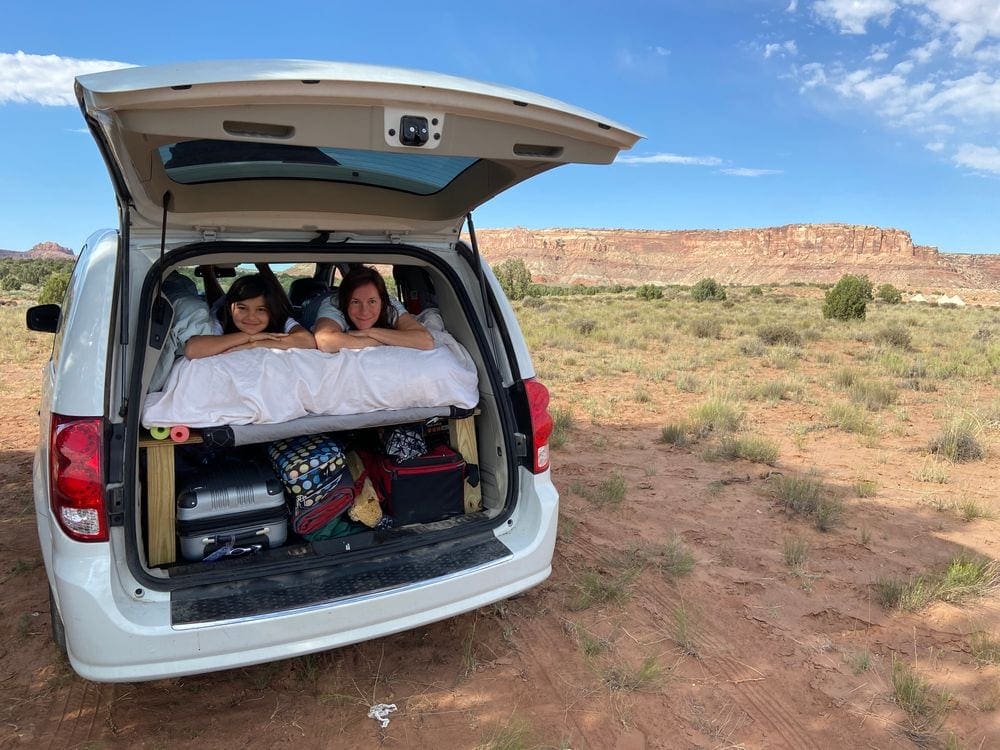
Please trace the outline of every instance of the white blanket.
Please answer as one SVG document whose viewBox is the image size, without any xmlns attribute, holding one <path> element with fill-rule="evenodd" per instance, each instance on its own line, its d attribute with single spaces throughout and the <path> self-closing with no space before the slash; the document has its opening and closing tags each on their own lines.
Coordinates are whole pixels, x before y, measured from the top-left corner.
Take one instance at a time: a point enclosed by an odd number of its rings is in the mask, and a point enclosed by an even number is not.
<svg viewBox="0 0 1000 750">
<path fill-rule="evenodd" d="M 475 364 L 466 350 L 447 332 L 432 330 L 436 348 L 430 351 L 384 346 L 328 354 L 315 350 L 252 349 L 193 360 L 178 360 L 161 392 L 148 394 L 141 421 L 146 428 L 159 425 L 184 425 L 197 428 L 213 426 L 280 423 L 308 415 L 343 415 L 414 407 L 455 406 L 469 410 L 478 404 L 478 378 Z"/>
</svg>

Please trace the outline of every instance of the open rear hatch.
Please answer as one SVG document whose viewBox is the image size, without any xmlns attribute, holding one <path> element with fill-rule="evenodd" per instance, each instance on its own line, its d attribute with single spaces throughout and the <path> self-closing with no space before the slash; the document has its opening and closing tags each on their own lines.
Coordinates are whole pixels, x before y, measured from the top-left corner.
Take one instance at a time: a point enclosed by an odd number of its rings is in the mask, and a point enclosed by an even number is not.
<svg viewBox="0 0 1000 750">
<path fill-rule="evenodd" d="M 113 174 L 120 200 L 129 207 L 133 232 L 160 229 L 166 196 L 170 195 L 166 229 L 250 231 L 272 230 L 353 231 L 457 235 L 463 218 L 478 205 L 524 179 L 564 163 L 610 164 L 620 150 L 630 148 L 640 135 L 597 115 L 529 92 L 443 75 L 364 65 L 293 61 L 233 61 L 122 69 L 78 77 L 75 88 L 81 107 Z"/>
</svg>

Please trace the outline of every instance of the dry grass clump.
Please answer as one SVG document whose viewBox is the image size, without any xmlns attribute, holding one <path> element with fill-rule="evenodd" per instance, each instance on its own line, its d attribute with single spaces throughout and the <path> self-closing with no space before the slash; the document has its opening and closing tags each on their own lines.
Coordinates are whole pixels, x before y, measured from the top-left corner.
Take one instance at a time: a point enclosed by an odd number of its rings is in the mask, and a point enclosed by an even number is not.
<svg viewBox="0 0 1000 750">
<path fill-rule="evenodd" d="M 692 411 L 689 417 L 689 421 L 692 431 L 698 436 L 702 437 L 712 433 L 727 433 L 736 431 L 742 422 L 744 414 L 742 409 L 726 398 L 713 397 Z"/>
<path fill-rule="evenodd" d="M 983 596 L 996 589 L 1000 579 L 1000 571 L 996 562 L 985 558 L 960 556 L 952 559 L 945 568 L 938 572 L 921 575 L 907 581 L 894 578 L 878 578 L 873 585 L 873 592 L 878 603 L 887 610 L 896 609 L 907 611 L 917 611 L 934 601 L 956 603 Z"/>
<path fill-rule="evenodd" d="M 941 455 L 956 463 L 970 462 L 983 459 L 985 455 L 985 450 L 977 438 L 974 429 L 964 423 L 952 423 L 941 433 L 930 441 L 928 448 L 931 454 Z"/>
<path fill-rule="evenodd" d="M 854 402 L 862 405 L 870 411 L 879 411 L 895 403 L 899 394 L 896 388 L 877 381 L 857 380 L 849 388 L 849 395 Z"/>
<path fill-rule="evenodd" d="M 993 632 L 978 631 L 971 636 L 970 643 L 970 650 L 974 658 L 981 664 L 1000 664 L 1000 639 Z"/>
<path fill-rule="evenodd" d="M 556 407 L 551 410 L 551 415 L 553 419 L 553 429 L 550 438 L 550 444 L 552 448 L 557 449 L 564 447 L 569 432 L 573 426 L 573 416 L 571 411 L 567 409 Z"/>
<path fill-rule="evenodd" d="M 575 319 L 569 322 L 568 327 L 572 330 L 579 334 L 587 336 L 594 332 L 597 328 L 597 322 L 591 319 L 585 318 Z"/>
<path fill-rule="evenodd" d="M 800 347 L 803 343 L 803 336 L 799 331 L 790 325 L 782 323 L 770 324 L 758 327 L 756 332 L 758 337 L 764 344 L 771 345 L 782 344 L 793 347 Z"/>
<path fill-rule="evenodd" d="M 655 565 L 670 578 L 675 578 L 690 573 L 694 566 L 694 556 L 678 535 L 672 535 L 659 551 L 658 555 L 655 559 Z"/>
<path fill-rule="evenodd" d="M 642 664 L 637 668 L 619 664 L 613 665 L 604 671 L 603 676 L 604 681 L 612 690 L 627 691 L 639 691 L 651 689 L 661 682 L 663 669 L 659 664 L 655 656 L 650 656 L 645 658 Z"/>
<path fill-rule="evenodd" d="M 740 459 L 773 466 L 777 461 L 779 454 L 779 449 L 777 444 L 767 438 L 751 435 L 739 436 L 728 434 L 722 436 L 717 446 L 706 451 L 705 458 L 709 460 L 735 460 Z"/>
<path fill-rule="evenodd" d="M 880 329 L 873 334 L 873 339 L 874 343 L 890 346 L 905 350 L 911 349 L 912 342 L 910 332 L 903 326 L 896 324 L 891 324 Z"/>
<path fill-rule="evenodd" d="M 658 442 L 680 446 L 684 446 L 689 443 L 688 432 L 689 428 L 687 424 L 683 423 L 672 423 L 662 427 Z"/>
<path fill-rule="evenodd" d="M 859 434 L 864 436 L 873 437 L 879 433 L 879 428 L 868 412 L 850 404 L 835 403 L 828 408 L 828 424 L 844 431 Z"/>
<path fill-rule="evenodd" d="M 891 676 L 894 700 L 906 714 L 910 722 L 908 733 L 917 740 L 925 740 L 940 729 L 946 716 L 951 698 L 949 694 L 935 691 L 929 683 L 914 672 L 904 661 L 893 659 Z"/>
<path fill-rule="evenodd" d="M 691 321 L 690 328 L 692 335 L 700 339 L 717 339 L 721 338 L 722 328 L 721 322 L 714 318 L 697 318 Z"/>
<path fill-rule="evenodd" d="M 841 502 L 830 496 L 829 491 L 815 472 L 802 475 L 778 475 L 771 477 L 769 481 L 775 498 L 787 510 L 810 518 L 819 531 L 828 531 L 839 520 L 842 510 Z"/>
</svg>

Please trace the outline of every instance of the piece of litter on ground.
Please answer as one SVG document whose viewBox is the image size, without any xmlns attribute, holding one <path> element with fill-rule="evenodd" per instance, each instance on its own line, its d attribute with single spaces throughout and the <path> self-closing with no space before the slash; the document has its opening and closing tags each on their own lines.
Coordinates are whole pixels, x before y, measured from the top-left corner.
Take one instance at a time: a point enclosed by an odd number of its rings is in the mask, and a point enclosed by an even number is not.
<svg viewBox="0 0 1000 750">
<path fill-rule="evenodd" d="M 398 710 L 396 704 L 377 704 L 370 707 L 368 717 L 374 719 L 380 723 L 381 728 L 386 728 L 390 722 L 388 715 Z"/>
</svg>

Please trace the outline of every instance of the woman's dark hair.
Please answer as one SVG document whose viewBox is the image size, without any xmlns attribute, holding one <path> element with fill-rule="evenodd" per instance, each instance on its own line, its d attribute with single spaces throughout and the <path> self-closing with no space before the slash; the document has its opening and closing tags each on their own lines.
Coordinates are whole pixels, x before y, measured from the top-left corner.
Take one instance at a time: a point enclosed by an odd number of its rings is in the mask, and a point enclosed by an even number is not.
<svg viewBox="0 0 1000 750">
<path fill-rule="evenodd" d="M 259 274 L 251 274 L 235 280 L 226 294 L 225 301 L 221 311 L 221 320 L 224 333 L 232 333 L 238 330 L 232 318 L 231 309 L 233 304 L 257 297 L 263 297 L 269 313 L 269 319 L 266 331 L 273 333 L 283 333 L 287 320 L 291 314 L 291 307 L 284 292 Z"/>
<path fill-rule="evenodd" d="M 390 298 L 384 280 L 377 270 L 370 266 L 354 266 L 344 277 L 339 288 L 338 306 L 344 316 L 348 329 L 355 328 L 348 313 L 349 303 L 356 289 L 368 283 L 374 284 L 381 300 L 381 310 L 374 327 L 390 328 L 389 322 Z"/>
</svg>

